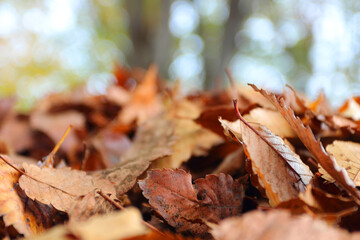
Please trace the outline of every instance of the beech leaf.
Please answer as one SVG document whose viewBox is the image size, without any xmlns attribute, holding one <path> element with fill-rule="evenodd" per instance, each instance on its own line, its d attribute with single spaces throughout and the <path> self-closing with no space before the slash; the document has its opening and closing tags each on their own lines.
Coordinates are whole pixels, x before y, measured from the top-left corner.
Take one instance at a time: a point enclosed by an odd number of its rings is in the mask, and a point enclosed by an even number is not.
<svg viewBox="0 0 360 240">
<path fill-rule="evenodd" d="M 324 149 L 322 144 L 319 139 L 317 140 L 309 126 L 305 126 L 299 118 L 295 116 L 294 111 L 290 107 L 286 105 L 283 98 L 278 98 L 274 93 L 269 93 L 263 89 L 259 89 L 254 85 L 250 84 L 255 91 L 259 92 L 271 102 L 285 118 L 296 133 L 305 146 L 310 152 L 325 171 L 339 184 L 349 193 L 360 203 L 360 193 L 344 168 L 339 166 L 335 159 L 333 155 L 329 155 Z"/>
<path fill-rule="evenodd" d="M 306 186 L 310 181 L 312 177 L 312 174 L 308 166 L 303 163 L 297 154 L 292 151 L 289 146 L 285 144 L 281 138 L 275 135 L 265 127 L 256 123 L 248 124 L 239 113 L 240 123 L 240 130 L 236 127 L 233 131 L 232 126 L 223 122 L 222 119 L 219 119 L 226 131 L 231 131 L 234 136 L 239 139 L 242 139 L 245 151 L 252 162 L 252 167 L 259 179 L 270 201 L 270 205 L 276 205 L 284 201 L 297 197 L 298 193 L 305 190 Z M 235 104 L 235 108 L 237 109 L 237 104 Z M 241 135 L 238 134 L 241 130 Z"/>
</svg>

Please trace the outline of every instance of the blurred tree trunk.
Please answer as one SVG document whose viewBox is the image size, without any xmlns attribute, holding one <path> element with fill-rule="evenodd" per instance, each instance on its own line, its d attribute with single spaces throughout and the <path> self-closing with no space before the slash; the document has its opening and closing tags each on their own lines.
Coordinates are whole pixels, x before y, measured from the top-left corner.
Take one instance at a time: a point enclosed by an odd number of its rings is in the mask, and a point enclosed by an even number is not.
<svg viewBox="0 0 360 240">
<path fill-rule="evenodd" d="M 228 66 L 230 61 L 233 56 L 234 52 L 236 52 L 235 37 L 243 21 L 247 19 L 248 16 L 251 12 L 251 1 L 249 0 L 237 1 L 239 0 L 229 0 L 229 8 L 230 10 L 229 17 L 225 25 L 225 29 L 222 35 L 223 36 L 222 40 L 221 40 L 216 43 L 217 45 L 208 45 L 205 43 L 204 55 L 205 63 L 205 69 L 206 77 L 204 83 L 204 89 L 210 89 L 214 88 L 216 79 L 224 76 L 225 70 Z M 217 49 L 216 55 L 212 55 L 214 50 L 210 49 Z M 218 45 L 223 42 L 221 46 Z"/>
<path fill-rule="evenodd" d="M 130 66 L 138 66 L 146 68 L 152 63 L 154 62 L 158 64 L 161 76 L 167 76 L 168 71 L 167 71 L 169 62 L 172 40 L 168 25 L 171 1 L 163 0 L 132 0 L 130 1 L 126 1 L 126 6 L 129 17 L 129 32 L 133 45 L 133 51 L 129 57 L 128 55 L 128 62 Z"/>
</svg>

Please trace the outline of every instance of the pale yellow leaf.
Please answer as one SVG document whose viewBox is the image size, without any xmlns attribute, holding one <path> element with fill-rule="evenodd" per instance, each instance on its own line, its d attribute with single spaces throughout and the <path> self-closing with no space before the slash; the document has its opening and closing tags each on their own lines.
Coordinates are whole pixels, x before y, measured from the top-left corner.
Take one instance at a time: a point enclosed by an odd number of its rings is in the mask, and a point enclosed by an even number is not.
<svg viewBox="0 0 360 240">
<path fill-rule="evenodd" d="M 89 240 L 97 240 L 99 239 L 106 240 L 123 239 L 145 234 L 148 232 L 147 229 L 142 222 L 142 217 L 140 212 L 135 208 L 127 208 L 127 209 L 117 212 L 110 213 L 105 215 L 97 215 L 83 222 L 72 222 L 66 225 L 62 225 L 55 227 L 50 230 L 30 239 L 35 240 L 46 240 L 50 239 L 55 240 L 66 240 L 70 239 L 69 236 L 75 236 L 76 239 Z"/>
<path fill-rule="evenodd" d="M 354 142 L 337 140 L 330 144 L 326 147 L 326 151 L 332 154 L 335 158 L 339 166 L 344 168 L 350 177 L 354 182 L 356 186 L 360 186 L 360 177 L 358 176 L 360 169 L 360 144 Z M 321 166 L 318 172 L 322 173 L 324 178 L 330 181 L 335 181 Z"/>
</svg>

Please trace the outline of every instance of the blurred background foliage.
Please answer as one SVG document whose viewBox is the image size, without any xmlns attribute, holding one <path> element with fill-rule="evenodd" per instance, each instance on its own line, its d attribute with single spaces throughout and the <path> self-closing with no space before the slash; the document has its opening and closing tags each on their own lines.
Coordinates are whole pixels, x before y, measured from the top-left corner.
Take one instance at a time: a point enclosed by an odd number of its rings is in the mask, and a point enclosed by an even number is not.
<svg viewBox="0 0 360 240">
<path fill-rule="evenodd" d="M 237 81 L 244 83 L 251 82 L 278 91 L 287 83 L 315 98 L 321 88 L 336 106 L 351 95 L 360 93 L 360 1 L 320 0 L 192 0 L 130 0 L 126 1 L 108 0 L 30 0 L 24 1 L 2 0 L 0 4 L 0 96 L 16 95 L 20 100 L 18 105 L 19 109 L 29 109 L 35 101 L 50 92 L 66 91 L 85 83 L 89 91 L 95 94 L 101 94 L 114 79 L 113 71 L 116 64 L 124 65 L 128 67 L 138 66 L 146 68 L 153 62 L 157 63 L 162 77 L 170 80 L 181 79 L 185 91 L 200 89 L 212 89 L 226 84 L 224 69 L 229 67 Z"/>
</svg>

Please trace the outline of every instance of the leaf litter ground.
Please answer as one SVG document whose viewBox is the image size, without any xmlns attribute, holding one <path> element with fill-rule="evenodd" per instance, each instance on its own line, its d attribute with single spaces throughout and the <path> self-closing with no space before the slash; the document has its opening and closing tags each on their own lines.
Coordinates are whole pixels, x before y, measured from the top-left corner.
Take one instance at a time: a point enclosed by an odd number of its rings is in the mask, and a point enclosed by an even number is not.
<svg viewBox="0 0 360 240">
<path fill-rule="evenodd" d="M 358 156 L 360 145 L 359 123 L 356 119 L 360 105 L 358 98 L 352 98 L 338 110 L 331 109 L 324 95 L 320 94 L 318 100 L 312 101 L 288 87 L 281 93 L 273 93 L 256 86 L 233 86 L 229 89 L 183 95 L 179 83 L 169 87 L 158 75 L 156 66 L 150 66 L 148 70 L 117 68 L 119 79 L 109 87 L 106 94 L 94 96 L 81 88 L 69 93 L 52 94 L 39 101 L 32 111 L 26 114 L 15 111 L 13 99 L 0 99 L 0 172 L 2 179 L 0 186 L 0 237 L 7 239 L 19 238 L 38 239 L 283 239 L 360 239 L 360 193 L 357 187 L 360 181 L 360 160 Z M 233 98 L 238 99 L 234 107 Z"/>
</svg>

